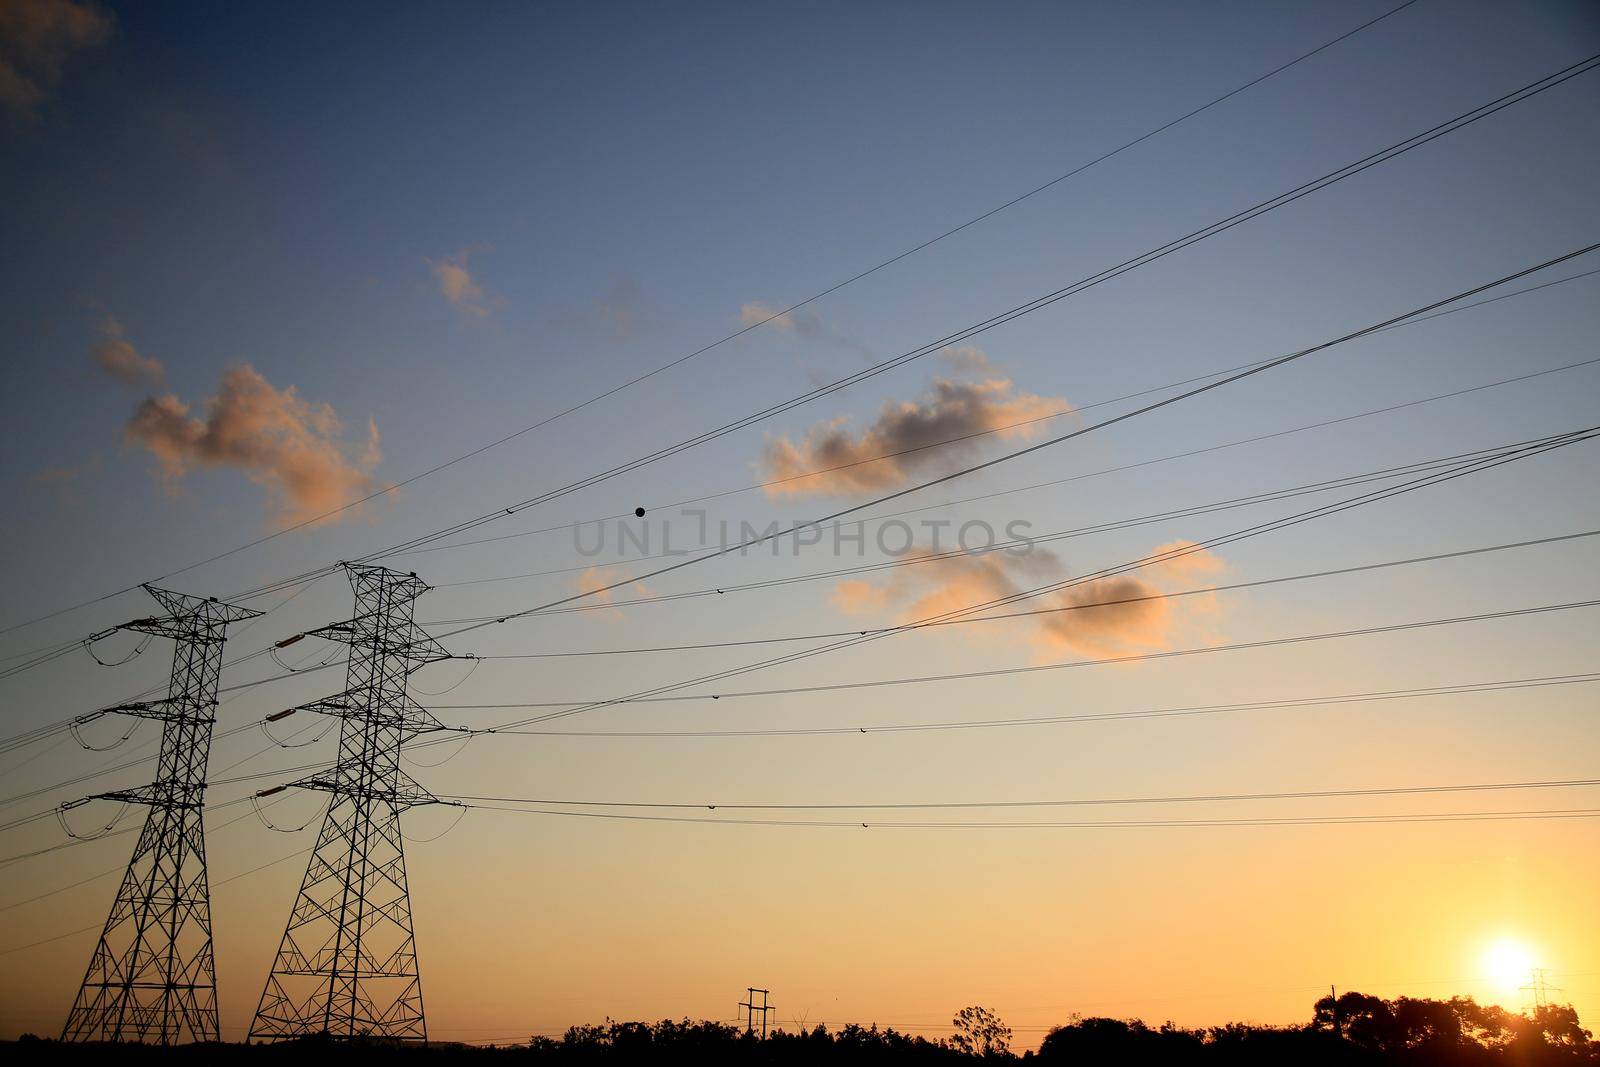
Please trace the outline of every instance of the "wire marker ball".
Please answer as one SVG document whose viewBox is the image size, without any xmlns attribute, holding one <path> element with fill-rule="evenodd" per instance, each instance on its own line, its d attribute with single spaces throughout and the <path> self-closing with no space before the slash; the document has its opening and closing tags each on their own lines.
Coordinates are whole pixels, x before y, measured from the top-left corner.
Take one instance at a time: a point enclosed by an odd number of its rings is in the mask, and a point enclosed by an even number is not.
<svg viewBox="0 0 1600 1067">
<path fill-rule="evenodd" d="M 644 517 L 646 510 L 643 506 L 639 507 L 636 507 L 634 511 L 635 516 L 640 518 Z"/>
</svg>

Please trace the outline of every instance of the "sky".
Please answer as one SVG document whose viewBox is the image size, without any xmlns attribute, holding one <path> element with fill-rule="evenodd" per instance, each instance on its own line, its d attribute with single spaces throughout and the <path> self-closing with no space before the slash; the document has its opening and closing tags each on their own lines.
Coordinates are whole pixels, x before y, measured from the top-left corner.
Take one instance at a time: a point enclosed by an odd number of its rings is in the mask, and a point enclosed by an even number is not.
<svg viewBox="0 0 1600 1067">
<path fill-rule="evenodd" d="M 1319 344 L 1600 241 L 1600 72 L 1588 73 L 1201 242 L 955 344 L 947 337 L 1255 205 L 1600 53 L 1600 15 L 1591 4 L 1420 1 L 1177 125 L 785 315 L 777 314 L 1011 201 L 1376 18 L 1394 4 L 364 5 L 152 5 L 15 0 L 0 5 L 0 400 L 6 433 L 0 666 L 152 612 L 140 581 L 224 599 L 487 515 L 474 530 L 383 561 L 429 582 L 416 614 L 435 635 L 616 584 L 571 606 L 443 638 L 462 656 L 418 671 L 412 692 L 444 721 L 482 728 L 538 713 L 505 705 L 609 700 L 826 643 L 728 643 L 882 628 L 1202 542 L 1383 485 L 1344 479 L 1592 426 L 1600 393 L 1600 265 L 1593 252 L 1473 299 L 1518 294 L 1364 337 L 1185 401 L 865 509 L 861 540 L 735 553 L 634 582 L 703 539 L 828 515 L 1125 412 L 1191 379 Z M 1600 756 L 1594 682 L 1158 717 L 1103 715 L 1592 674 L 1593 607 L 1238 650 L 1237 645 L 1600 598 L 1593 537 L 1218 593 L 1165 594 L 1600 530 L 1600 503 L 1591 441 L 1025 603 L 1053 607 L 1143 597 L 1118 607 L 917 630 L 682 690 L 685 700 L 609 705 L 549 724 L 567 736 L 489 736 L 418 752 L 406 769 L 435 794 L 723 806 L 678 822 L 573 816 L 675 810 L 564 806 L 565 815 L 422 807 L 403 817 L 430 1034 L 499 1042 L 610 1018 L 732 1017 L 747 985 L 770 987 L 781 1025 L 874 1021 L 937 1036 L 962 1005 L 993 1007 L 1028 1045 L 1075 1012 L 1201 1023 L 1303 1021 L 1330 984 L 1388 996 L 1466 994 L 1521 1008 L 1521 981 L 1484 971 L 1494 945 L 1518 945 L 1590 1024 L 1600 1021 L 1600 836 L 1592 819 L 1152 827 L 1128 821 L 1310 818 L 1595 808 L 1595 788 L 1077 807 L 876 811 L 850 805 L 1137 798 L 1592 779 Z M 0 1034 L 59 1031 L 133 841 L 121 834 L 0 867 Z M 299 881 L 322 798 L 291 789 L 268 810 L 277 834 L 239 805 L 208 820 L 223 1036 L 244 1035 Z M 211 763 L 215 804 L 294 778 L 335 755 L 319 723 L 284 722 L 285 751 L 250 724 L 341 687 L 331 666 L 224 694 Z M 7 738 L 164 685 L 171 645 L 158 641 L 124 666 L 100 667 L 82 650 L 1 680 Z M 86 751 L 64 733 L 0 757 L 5 787 L 7 821 L 149 778 L 148 765 L 69 782 L 150 751 L 151 723 L 111 752 Z M 269 614 L 234 631 L 229 659 L 348 615 L 351 588 L 340 572 L 240 602 Z M 527 509 L 506 509 L 924 347 L 927 355 L 640 468 Z M 943 681 L 709 700 L 709 696 L 1185 651 L 1193 654 Z M 965 523 L 976 537 L 1073 533 L 1029 551 L 933 560 Z M 69 840 L 46 817 L 2 832 L 5 858 Z M 754 815 L 844 826 L 740 825 L 726 804 L 840 805 Z M 223 674 L 223 688 L 290 672 L 259 656 Z M 890 822 L 1087 822 L 1111 827 L 894 827 Z M 858 727 L 1026 719 L 1058 722 L 866 733 Z M 282 652 L 284 665 L 311 668 L 339 652 L 313 639 Z M 80 831 L 116 813 L 101 803 L 66 813 Z M 80 731 L 97 748 L 123 735 L 105 718 Z M 136 647 L 125 633 L 95 646 L 112 663 Z"/>
</svg>

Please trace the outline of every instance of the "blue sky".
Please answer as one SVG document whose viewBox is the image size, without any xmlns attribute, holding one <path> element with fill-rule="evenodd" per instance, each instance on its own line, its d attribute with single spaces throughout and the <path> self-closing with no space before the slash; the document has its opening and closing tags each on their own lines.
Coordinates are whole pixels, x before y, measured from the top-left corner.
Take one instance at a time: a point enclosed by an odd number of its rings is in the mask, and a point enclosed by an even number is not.
<svg viewBox="0 0 1600 1067">
<path fill-rule="evenodd" d="M 1388 4 L 1221 5 L 661 5 L 113 6 L 105 39 L 69 54 L 41 103 L 7 114 L 0 151 L 0 344 L 4 350 L 6 625 L 184 566 L 267 533 L 283 521 L 280 499 L 234 463 L 192 470 L 169 486 L 123 430 L 145 393 L 176 395 L 198 414 L 232 365 L 337 412 L 347 461 L 358 465 L 370 419 L 382 443 L 374 484 L 407 478 L 737 330 L 743 307 L 800 300 L 1139 135 L 1381 13 Z M 1600 51 L 1600 20 L 1591 4 L 1420 3 L 1188 122 L 811 306 L 804 329 L 766 328 L 361 510 L 174 579 L 177 587 L 221 596 L 494 510 L 908 350 L 1240 210 Z M 1596 240 L 1600 84 L 1593 73 L 1202 244 L 985 335 L 975 342 L 1014 390 L 1078 406 L 1316 343 Z M 1583 775 L 1598 753 L 1592 694 L 1529 697 L 1538 728 L 1479 703 L 1391 721 L 1378 711 L 1282 729 L 1253 723 L 1060 739 L 918 737 L 868 754 L 821 741 L 531 750 L 483 744 L 427 779 L 442 789 L 487 779 L 512 795 L 872 797 L 1031 795 Z M 1600 330 L 1596 277 L 1379 335 L 947 488 L 961 497 L 1148 459 L 1589 359 Z M 761 713 L 777 723 L 960 717 L 995 707 L 1149 706 L 1592 669 L 1594 623 L 1582 613 L 1353 647 L 1018 682 L 1004 688 L 775 701 Z M 1350 474 L 1594 424 L 1600 367 L 1590 366 L 1354 424 L 976 505 L 959 514 L 1058 530 Z M 1222 552 L 1234 581 L 1589 529 L 1598 517 L 1592 444 Z M 1593 545 L 1580 544 L 1229 600 L 1172 632 L 1165 643 L 1226 642 L 1594 597 Z M 795 440 L 834 418 L 856 433 L 888 403 L 921 402 L 950 365 L 932 358 L 657 465 L 484 529 L 511 534 L 759 482 L 768 435 Z M 494 629 L 466 652 L 561 650 L 828 630 L 847 624 L 828 582 L 784 592 L 652 605 Z M 564 900 L 614 901 L 606 858 L 633 848 L 683 883 L 736 870 L 763 842 L 520 822 L 476 828 L 477 816 L 439 848 L 467 861 L 513 830 L 532 853 L 561 853 L 574 884 L 535 890 L 546 913 Z M 659 659 L 492 663 L 444 700 L 482 703 L 607 695 L 745 661 L 740 650 Z M 1034 662 L 1030 641 L 914 636 L 758 677 L 771 686 Z M 572 980 L 527 991 L 555 1019 L 709 1010 L 645 965 L 614 1008 L 576 949 L 533 934 L 543 966 Z M 151 680 L 78 665 L 5 681 L 15 731 L 106 702 Z M 408 558 L 431 583 L 588 565 L 560 533 Z M 880 1011 L 868 988 L 808 964 L 801 930 L 683 982 L 696 996 L 770 965 L 807 990 L 850 989 L 841 1011 Z M 236 934 L 225 1004 L 247 1013 L 296 875 L 291 862 L 247 898 L 267 918 Z M 1245 525 L 1228 514 L 1066 543 L 1061 564 L 1071 574 Z M 574 592 L 572 574 L 431 592 L 421 618 L 492 615 Z M 1338 961 L 1355 979 L 1459 975 L 1446 929 L 1408 956 L 1385 958 L 1391 930 Z M 1462 945 L 1540 910 L 1521 881 L 1446 905 Z M 5 654 L 84 634 L 147 610 L 134 594 L 3 636 Z M 239 647 L 241 651 L 348 611 L 343 579 L 327 577 Z M 835 565 L 760 557 L 699 567 L 648 585 L 657 594 Z M 108 317 L 165 378 L 135 388 L 100 372 L 90 358 Z M 955 958 L 1030 1016 L 1002 974 L 1041 975 L 1016 954 L 983 952 L 973 929 Z M 1445 837 L 1357 828 L 1445 881 Z M 830 504 L 743 495 L 716 506 L 735 522 L 804 517 Z M 1569 945 L 1568 970 L 1594 970 L 1600 933 L 1579 916 L 1527 937 Z M 323 673 L 224 709 L 232 723 L 318 693 Z M 752 879 L 784 900 L 812 897 L 807 876 L 764 854 Z M 1148 994 L 1093 938 L 1062 949 L 1103 960 L 1107 999 Z M 1138 883 L 1144 848 L 1107 835 L 1094 862 Z M 1243 995 L 1215 1008 L 1282 1020 L 1312 998 Z M 1068 892 L 1008 840 L 1019 896 Z M 473 924 L 457 888 L 417 876 L 439 908 L 419 922 Z M 75 747 L 29 766 L 19 783 L 83 773 Z M 1300 963 L 1270 957 L 1270 923 L 1247 957 L 1298 989 Z M 894 845 L 880 893 L 892 900 L 922 859 Z M 1539 847 L 1593 849 L 1586 824 L 1537 831 Z M 88 949 L 66 940 L 51 980 L 71 984 Z M 463 937 L 444 973 L 462 975 L 489 933 Z M 491 1022 L 440 981 L 440 1001 L 474 1026 Z M 72 898 L 86 926 L 104 905 L 105 885 Z M 872 894 L 873 855 L 836 858 Z M 452 301 L 438 269 L 453 263 L 471 276 Z M 686 721 L 710 729 L 733 713 L 695 706 Z M 1241 885 L 1200 859 L 1195 884 Z M 1092 896 L 1110 923 L 1130 921 L 1113 896 Z M 1538 852 L 1532 839 L 1494 837 L 1504 853 Z M 815 870 L 834 862 L 825 842 L 805 840 Z M 35 892 L 71 878 L 30 868 Z M 620 708 L 604 725 L 636 724 L 648 713 Z M 1260 862 L 1241 837 L 1231 871 Z M 1173 969 L 1151 987 L 1178 989 L 1192 976 Z M 820 906 L 845 908 L 842 873 Z M 164 650 L 129 670 L 161 675 Z M 1132 1011 L 1181 1014 L 1181 998 Z"/>
</svg>

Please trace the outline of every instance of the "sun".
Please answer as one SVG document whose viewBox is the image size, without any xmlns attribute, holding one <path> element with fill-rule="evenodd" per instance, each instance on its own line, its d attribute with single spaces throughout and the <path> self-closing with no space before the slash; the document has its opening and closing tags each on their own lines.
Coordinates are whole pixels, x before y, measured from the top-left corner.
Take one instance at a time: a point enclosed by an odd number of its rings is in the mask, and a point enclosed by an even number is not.
<svg viewBox="0 0 1600 1067">
<path fill-rule="evenodd" d="M 1533 967 L 1533 954 L 1523 942 L 1510 938 L 1503 938 L 1490 945 L 1483 955 L 1481 963 L 1484 978 L 1502 992 L 1514 992 L 1528 983 Z"/>
</svg>

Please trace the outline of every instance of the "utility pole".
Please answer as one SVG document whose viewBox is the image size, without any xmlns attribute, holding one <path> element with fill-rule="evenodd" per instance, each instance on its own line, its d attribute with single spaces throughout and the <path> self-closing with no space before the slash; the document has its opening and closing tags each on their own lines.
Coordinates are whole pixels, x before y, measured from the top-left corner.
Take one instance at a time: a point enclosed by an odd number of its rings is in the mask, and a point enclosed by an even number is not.
<svg viewBox="0 0 1600 1067">
<path fill-rule="evenodd" d="M 404 772 L 399 764 L 401 746 L 418 735 L 447 729 L 406 694 L 409 675 L 425 664 L 452 657 L 414 622 L 414 601 L 430 588 L 414 575 L 368 565 L 344 564 L 356 596 L 354 617 L 307 634 L 350 644 L 346 691 L 299 708 L 341 718 L 338 759 L 335 766 L 289 785 L 329 793 L 329 807 L 249 1032 L 250 1039 L 282 1039 L 323 1033 L 342 1038 L 366 1036 L 425 1043 L 427 1036 L 399 816 L 410 807 L 441 802 Z"/>
<path fill-rule="evenodd" d="M 1330 984 L 1330 994 L 1332 1018 L 1333 1027 L 1336 1038 L 1342 1038 L 1342 1029 L 1337 991 L 1335 986 Z"/>
<path fill-rule="evenodd" d="M 144 589 L 159 602 L 167 614 L 132 621 L 117 628 L 174 640 L 173 664 L 166 698 L 116 706 L 79 721 L 115 713 L 162 722 L 157 778 L 151 785 L 101 794 L 64 805 L 64 810 L 97 798 L 148 807 L 147 817 L 62 1033 L 62 1041 L 155 1041 L 164 1046 L 183 1040 L 220 1041 L 203 815 L 207 765 L 214 723 L 222 655 L 228 625 L 261 614 L 248 609 L 144 585 Z"/>
<path fill-rule="evenodd" d="M 1536 1011 L 1549 1006 L 1551 1002 L 1549 994 L 1553 992 L 1560 993 L 1564 991 L 1556 987 L 1550 986 L 1547 982 L 1548 971 L 1543 968 L 1535 968 L 1530 973 L 1530 985 L 1521 987 L 1520 991 L 1529 994 Z"/>
<path fill-rule="evenodd" d="M 776 1008 L 769 1003 L 769 990 L 747 987 L 747 1000 L 737 1006 L 746 1010 L 747 1023 L 746 1034 L 753 1035 L 755 1031 L 755 1015 L 758 1010 L 761 1016 L 760 1027 L 760 1035 L 763 1040 L 767 1038 L 768 1014 Z M 761 996 L 760 1004 L 756 1003 L 756 994 Z"/>
</svg>

